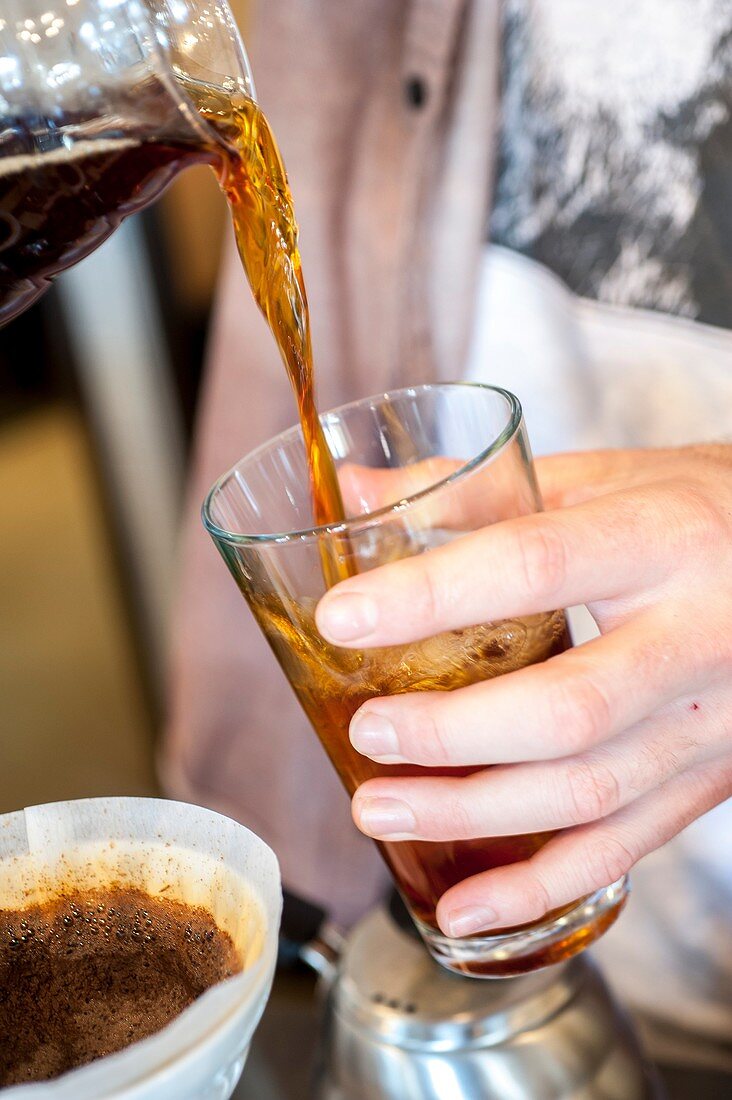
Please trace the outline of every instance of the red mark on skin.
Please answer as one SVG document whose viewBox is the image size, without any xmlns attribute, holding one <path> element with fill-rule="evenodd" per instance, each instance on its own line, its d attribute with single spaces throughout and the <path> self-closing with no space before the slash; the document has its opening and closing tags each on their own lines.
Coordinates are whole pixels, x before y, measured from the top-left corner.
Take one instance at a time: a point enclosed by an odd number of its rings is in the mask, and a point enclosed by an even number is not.
<svg viewBox="0 0 732 1100">
<path fill-rule="evenodd" d="M 698 711 L 699 709 L 699 704 L 695 702 L 694 702 L 690 705 L 689 709 L 693 711 Z"/>
</svg>

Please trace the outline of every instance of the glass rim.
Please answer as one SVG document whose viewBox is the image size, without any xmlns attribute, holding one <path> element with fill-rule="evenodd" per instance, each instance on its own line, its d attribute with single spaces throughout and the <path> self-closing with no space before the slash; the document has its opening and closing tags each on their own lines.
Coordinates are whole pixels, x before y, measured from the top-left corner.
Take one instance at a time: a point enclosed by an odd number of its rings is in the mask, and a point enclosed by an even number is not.
<svg viewBox="0 0 732 1100">
<path fill-rule="evenodd" d="M 329 416 L 342 414 L 348 410 L 377 402 L 381 403 L 406 395 L 415 395 L 435 390 L 462 388 L 498 394 L 506 401 L 509 413 L 506 426 L 488 445 L 449 474 L 414 493 L 367 513 L 352 517 L 338 524 L 322 525 L 284 532 L 249 534 L 233 532 L 219 526 L 212 517 L 211 509 L 214 499 L 228 479 L 235 474 L 241 463 L 253 461 L 279 441 L 283 441 L 301 430 L 299 424 L 293 425 L 247 453 L 217 479 L 205 497 L 201 511 L 204 526 L 214 539 L 238 546 L 284 545 L 292 543 L 314 542 L 326 537 L 347 535 L 362 531 L 389 515 L 402 514 L 431 494 L 458 482 L 485 463 L 493 460 L 515 437 L 521 425 L 523 414 L 521 404 L 515 395 L 501 387 L 476 382 L 457 381 L 430 383 L 409 386 L 349 402 L 328 410 L 320 416 L 321 424 Z"/>
</svg>

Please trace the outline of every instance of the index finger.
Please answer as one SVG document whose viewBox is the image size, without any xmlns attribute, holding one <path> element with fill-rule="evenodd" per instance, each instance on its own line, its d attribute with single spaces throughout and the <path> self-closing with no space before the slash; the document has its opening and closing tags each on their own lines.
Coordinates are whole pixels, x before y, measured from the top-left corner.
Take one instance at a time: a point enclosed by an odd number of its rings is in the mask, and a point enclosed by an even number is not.
<svg viewBox="0 0 732 1100">
<path fill-rule="evenodd" d="M 637 490 L 593 500 L 570 508 L 508 520 L 454 539 L 451 543 L 350 578 L 330 590 L 319 603 L 315 617 L 320 633 L 334 644 L 367 647 L 401 644 L 488 621 L 552 611 L 559 608 L 620 596 L 655 585 L 663 576 L 668 553 L 673 554 L 673 539 L 649 521 L 647 490 Z"/>
</svg>

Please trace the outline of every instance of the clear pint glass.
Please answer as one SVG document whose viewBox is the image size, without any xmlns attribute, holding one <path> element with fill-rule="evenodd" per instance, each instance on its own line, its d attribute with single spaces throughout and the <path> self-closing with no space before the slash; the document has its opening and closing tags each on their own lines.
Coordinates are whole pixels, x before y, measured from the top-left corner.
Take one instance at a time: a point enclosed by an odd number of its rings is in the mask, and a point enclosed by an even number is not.
<svg viewBox="0 0 732 1100">
<path fill-rule="evenodd" d="M 320 417 L 338 474 L 349 520 L 333 527 L 313 527 L 307 463 L 300 428 L 289 430 L 241 460 L 209 493 L 203 511 L 205 523 L 349 794 L 371 777 L 401 774 L 467 774 L 478 769 L 435 769 L 377 764 L 355 751 L 347 737 L 351 716 L 370 698 L 397 693 L 454 690 L 549 659 L 571 646 L 564 610 L 479 624 L 406 645 L 362 651 L 329 645 L 316 630 L 313 613 L 330 577 L 357 574 L 400 558 L 423 553 L 493 523 L 538 511 L 541 504 L 520 406 L 513 394 L 491 387 L 459 383 L 415 387 L 349 404 Z M 431 953 L 444 966 L 479 978 L 520 974 L 570 957 L 599 937 L 618 915 L 627 891 L 624 879 L 528 925 L 460 939 L 445 937 L 436 924 L 435 909 L 441 894 L 461 880 L 489 869 L 531 858 L 554 834 L 544 832 L 445 842 L 412 841 L 378 842 L 378 847 Z M 476 586 L 491 585 L 490 576 L 475 576 Z"/>
</svg>

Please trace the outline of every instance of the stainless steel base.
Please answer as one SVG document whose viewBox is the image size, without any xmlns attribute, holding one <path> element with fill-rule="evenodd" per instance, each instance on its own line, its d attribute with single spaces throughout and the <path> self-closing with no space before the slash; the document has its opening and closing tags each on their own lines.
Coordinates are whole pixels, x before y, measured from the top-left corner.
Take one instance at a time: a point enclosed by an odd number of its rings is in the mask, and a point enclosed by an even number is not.
<svg viewBox="0 0 732 1100">
<path fill-rule="evenodd" d="M 384 911 L 376 911 L 364 919 L 348 940 L 337 978 L 329 994 L 317 1095 L 319 1100 L 509 1100 L 661 1100 L 663 1095 L 655 1075 L 644 1056 L 627 1018 L 614 1002 L 599 972 L 585 955 L 539 973 L 495 983 L 477 982 L 448 973 L 435 963 L 417 940 L 398 928 Z"/>
</svg>

